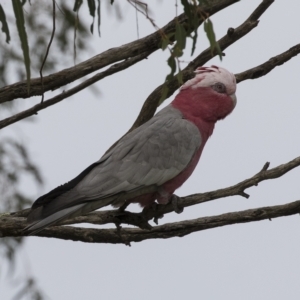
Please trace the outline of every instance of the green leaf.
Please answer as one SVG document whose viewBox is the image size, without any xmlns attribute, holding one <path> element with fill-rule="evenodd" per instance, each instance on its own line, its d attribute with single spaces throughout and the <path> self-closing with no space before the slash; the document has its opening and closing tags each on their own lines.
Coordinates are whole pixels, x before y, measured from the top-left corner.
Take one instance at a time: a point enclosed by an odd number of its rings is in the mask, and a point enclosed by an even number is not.
<svg viewBox="0 0 300 300">
<path fill-rule="evenodd" d="M 162 44 L 161 46 L 162 50 L 165 50 L 171 42 L 170 43 L 170 38 L 174 36 L 175 33 L 173 32 L 166 35 L 163 35 L 162 38 L 161 42 Z"/>
<path fill-rule="evenodd" d="M 178 47 L 182 50 L 185 49 L 186 45 L 186 41 L 187 35 L 184 26 L 178 23 L 176 25 L 175 38 L 177 42 Z"/>
<path fill-rule="evenodd" d="M 16 20 L 17 29 L 19 34 L 22 49 L 24 58 L 24 62 L 26 70 L 27 80 L 27 88 L 29 94 L 30 86 L 30 60 L 28 42 L 27 35 L 25 27 L 25 23 L 24 18 L 22 4 L 19 0 L 12 0 L 13 8 Z"/>
<path fill-rule="evenodd" d="M 194 0 L 192 5 L 188 0 L 181 0 L 181 2 L 184 8 L 184 12 L 186 15 L 188 20 L 187 21 L 187 28 L 183 28 L 186 32 L 186 36 L 187 36 L 191 37 L 193 41 L 191 54 L 192 56 L 195 50 L 198 34 L 197 35 L 197 30 L 199 22 L 200 21 L 197 13 L 198 7 L 196 1 L 195 2 Z M 194 32 L 194 34 L 192 37 L 192 32 Z"/>
<path fill-rule="evenodd" d="M 0 21 L 2 24 L 2 33 L 3 31 L 6 35 L 6 43 L 9 43 L 10 39 L 10 35 L 8 25 L 6 20 L 6 16 L 4 11 L 0 3 Z"/>
<path fill-rule="evenodd" d="M 204 23 L 204 29 L 208 38 L 208 39 L 210 43 L 211 50 L 212 56 L 215 49 L 220 58 L 221 61 L 222 59 L 222 52 L 219 45 L 216 40 L 215 34 L 213 29 L 213 25 L 209 18 Z"/>
<path fill-rule="evenodd" d="M 194 32 L 194 35 L 192 37 L 193 43 L 192 45 L 191 56 L 193 55 L 196 48 L 196 44 L 198 36 L 198 33 L 196 29 Z"/>
<path fill-rule="evenodd" d="M 179 71 L 177 75 L 178 76 L 176 76 L 179 83 L 181 86 L 183 83 L 183 75 L 181 70 L 179 67 Z"/>
<path fill-rule="evenodd" d="M 83 0 L 75 0 L 74 6 L 73 9 L 74 12 L 80 11 L 79 10 L 83 2 Z"/>
<path fill-rule="evenodd" d="M 168 38 L 167 37 L 163 37 L 162 40 L 162 45 L 161 46 L 162 50 L 165 50 L 168 46 L 170 42 Z"/>
<path fill-rule="evenodd" d="M 177 42 L 175 46 L 174 46 L 172 50 L 173 50 L 172 53 L 175 57 L 179 57 L 183 55 L 183 51 L 182 50 L 178 45 L 178 44 Z"/>
<path fill-rule="evenodd" d="M 114 3 L 114 0 L 112 0 L 110 1 L 111 5 Z"/>
<path fill-rule="evenodd" d="M 173 78 L 176 71 L 176 61 L 174 57 L 172 56 L 171 55 L 167 61 L 169 66 L 170 66 L 171 70 L 170 74 L 167 75 L 166 80 L 167 81 Z"/>
<path fill-rule="evenodd" d="M 100 37 L 101 35 L 100 29 L 101 21 L 101 0 L 98 0 L 97 14 L 98 18 L 98 33 Z"/>
<path fill-rule="evenodd" d="M 88 5 L 90 14 L 93 18 L 93 21 L 91 25 L 90 26 L 90 30 L 93 35 L 94 22 L 95 14 L 96 9 L 95 0 L 88 0 Z"/>
<path fill-rule="evenodd" d="M 191 4 L 187 1 L 189 0 L 181 0 L 181 2 L 184 8 L 184 12 L 187 16 L 189 21 L 190 20 L 192 19 L 192 17 Z"/>
<path fill-rule="evenodd" d="M 209 2 L 206 0 L 198 0 L 199 5 L 206 4 L 204 5 L 209 5 Z"/>
</svg>

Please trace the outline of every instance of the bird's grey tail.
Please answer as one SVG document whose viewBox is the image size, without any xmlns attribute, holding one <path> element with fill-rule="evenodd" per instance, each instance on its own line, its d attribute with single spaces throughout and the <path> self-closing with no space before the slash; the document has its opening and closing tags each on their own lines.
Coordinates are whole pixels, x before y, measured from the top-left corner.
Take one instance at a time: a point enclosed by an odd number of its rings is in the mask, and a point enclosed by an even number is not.
<svg viewBox="0 0 300 300">
<path fill-rule="evenodd" d="M 32 235 L 36 234 L 45 228 L 56 223 L 57 223 L 62 220 L 70 217 L 74 215 L 78 215 L 78 212 L 82 210 L 82 209 L 85 204 L 83 203 L 84 204 L 79 204 L 71 207 L 65 208 L 54 213 L 50 215 L 45 218 L 34 221 L 31 224 L 24 228 L 24 230 L 27 234 L 28 235 Z"/>
</svg>

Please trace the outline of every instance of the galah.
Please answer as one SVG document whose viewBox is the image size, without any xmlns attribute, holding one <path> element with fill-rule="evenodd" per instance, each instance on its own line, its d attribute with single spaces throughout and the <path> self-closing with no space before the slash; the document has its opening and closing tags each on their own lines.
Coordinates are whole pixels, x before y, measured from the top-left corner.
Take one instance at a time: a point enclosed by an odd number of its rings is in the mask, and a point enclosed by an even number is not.
<svg viewBox="0 0 300 300">
<path fill-rule="evenodd" d="M 184 84 L 173 101 L 147 122 L 123 137 L 116 146 L 72 180 L 65 184 L 58 187 L 37 199 L 33 204 L 28 217 L 29 226 L 24 229 L 30 234 L 34 234 L 46 227 L 57 223 L 65 219 L 84 214 L 108 205 L 121 206 L 130 203 L 138 203 L 143 207 L 149 206 L 156 201 L 160 204 L 166 204 L 171 201 L 176 204 L 174 192 L 190 177 L 198 162 L 206 142 L 213 132 L 215 123 L 230 114 L 236 105 L 236 80 L 234 75 L 225 69 L 217 66 L 196 68 L 195 77 Z"/>
</svg>

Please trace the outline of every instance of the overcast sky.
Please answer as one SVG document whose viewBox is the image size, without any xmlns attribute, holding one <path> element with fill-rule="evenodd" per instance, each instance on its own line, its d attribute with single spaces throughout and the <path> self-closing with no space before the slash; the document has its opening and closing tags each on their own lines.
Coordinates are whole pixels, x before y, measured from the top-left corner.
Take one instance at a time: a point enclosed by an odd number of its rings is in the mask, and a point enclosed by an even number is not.
<svg viewBox="0 0 300 300">
<path fill-rule="evenodd" d="M 235 225 L 194 233 L 183 238 L 174 238 L 166 240 L 148 240 L 128 247 L 124 245 L 90 244 L 45 238 L 29 237 L 18 259 L 17 276 L 34 275 L 40 287 L 50 299 L 128 299 L 133 300 L 174 299 L 299 299 L 300 285 L 300 216 L 287 217 L 246 224 Z M 36 197 L 71 179 L 101 156 L 132 124 L 146 98 L 164 79 L 169 70 L 166 64 L 167 52 L 158 51 L 147 59 L 129 69 L 96 83 L 99 95 L 87 90 L 41 112 L 35 118 L 35 122 L 20 122 L 12 126 L 24 134 L 23 138 L 43 173 L 46 185 L 38 191 L 27 186 L 27 192 Z M 199 164 L 192 176 L 176 193 L 181 196 L 227 187 L 252 176 L 260 170 L 266 161 L 271 161 L 271 167 L 287 162 L 300 155 L 300 121 L 299 56 L 274 70 L 268 75 L 259 79 L 242 82 L 237 88 L 237 106 L 231 115 L 217 124 L 213 135 L 206 145 Z M 299 43 L 299 2 L 292 1 L 281 1 L 277 0 L 262 17 L 258 27 L 228 49 L 222 62 L 217 58 L 211 60 L 206 65 L 216 64 L 238 73 L 255 66 Z M 238 196 L 221 199 L 185 209 L 181 215 L 169 214 L 161 222 L 177 221 L 258 207 L 282 204 L 300 199 L 300 168 L 276 180 L 270 180 L 246 191 L 252 196 L 247 199 Z M 124 20 L 120 23 L 102 7 L 101 38 L 93 36 L 93 55 L 137 39 L 135 13 L 131 8 L 124 11 Z M 229 27 L 235 27 L 241 24 L 261 1 L 255 0 L 243 0 L 212 17 L 217 38 L 223 37 Z M 162 27 L 175 16 L 174 1 L 153 1 L 151 5 L 156 23 Z M 8 299 L 16 292 L 3 271 L 0 286 L 0 299 Z M 145 36 L 155 29 L 139 15 L 139 36 Z M 208 43 L 201 26 L 196 54 L 207 47 Z M 187 52 L 185 60 L 192 59 Z M 33 105 L 33 100 L 27 99 L 28 104 Z"/>
</svg>

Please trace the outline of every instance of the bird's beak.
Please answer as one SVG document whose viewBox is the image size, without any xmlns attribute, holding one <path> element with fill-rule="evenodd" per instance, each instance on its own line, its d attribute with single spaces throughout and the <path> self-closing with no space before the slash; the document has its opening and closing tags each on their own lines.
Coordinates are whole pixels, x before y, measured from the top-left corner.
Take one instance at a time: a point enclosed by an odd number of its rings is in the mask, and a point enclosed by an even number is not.
<svg viewBox="0 0 300 300">
<path fill-rule="evenodd" d="M 235 108 L 237 102 L 237 98 L 235 94 L 236 93 L 231 94 L 230 96 L 233 102 Z"/>
</svg>

